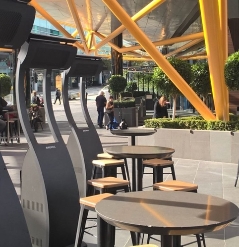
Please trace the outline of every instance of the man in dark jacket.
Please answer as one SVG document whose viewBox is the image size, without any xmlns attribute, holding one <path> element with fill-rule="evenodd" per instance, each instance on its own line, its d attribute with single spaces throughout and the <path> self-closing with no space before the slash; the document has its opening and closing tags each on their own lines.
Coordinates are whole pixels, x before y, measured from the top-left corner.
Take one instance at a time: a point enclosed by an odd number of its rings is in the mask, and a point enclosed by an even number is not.
<svg viewBox="0 0 239 247">
<path fill-rule="evenodd" d="M 103 128 L 103 122 L 104 112 L 104 108 L 106 104 L 107 101 L 104 95 L 104 92 L 102 91 L 99 92 L 101 93 L 97 96 L 95 101 L 96 101 L 97 110 L 98 114 L 98 126 L 101 128 Z"/>
</svg>

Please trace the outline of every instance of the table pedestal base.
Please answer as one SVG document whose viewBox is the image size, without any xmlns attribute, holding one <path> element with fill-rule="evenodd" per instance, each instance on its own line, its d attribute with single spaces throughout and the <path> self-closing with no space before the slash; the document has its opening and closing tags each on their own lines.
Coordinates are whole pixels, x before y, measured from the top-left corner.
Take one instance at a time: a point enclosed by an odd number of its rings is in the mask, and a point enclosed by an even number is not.
<svg viewBox="0 0 239 247">
<path fill-rule="evenodd" d="M 180 247 L 181 245 L 181 236 L 164 235 L 163 235 L 161 237 L 161 247 Z"/>
</svg>

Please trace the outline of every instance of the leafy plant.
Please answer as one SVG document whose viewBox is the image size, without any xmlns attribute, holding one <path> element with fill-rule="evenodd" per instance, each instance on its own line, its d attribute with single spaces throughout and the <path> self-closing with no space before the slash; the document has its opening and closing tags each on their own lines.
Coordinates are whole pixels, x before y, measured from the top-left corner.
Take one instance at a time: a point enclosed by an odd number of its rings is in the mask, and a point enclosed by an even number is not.
<svg viewBox="0 0 239 247">
<path fill-rule="evenodd" d="M 145 127 L 152 128 L 163 128 L 182 129 L 203 130 L 210 130 L 229 131 L 237 131 L 239 128 L 239 122 L 238 118 L 236 122 L 235 118 L 227 122 L 223 121 L 209 121 L 202 119 L 197 119 L 194 117 L 185 117 L 183 118 L 178 118 L 174 120 L 168 119 L 149 119 L 145 120 Z"/>
<path fill-rule="evenodd" d="M 113 75 L 109 80 L 109 89 L 111 93 L 112 91 L 112 93 L 117 95 L 118 97 L 118 94 L 124 91 L 127 85 L 127 80 L 121 75 Z"/>
<path fill-rule="evenodd" d="M 190 85 L 195 92 L 199 95 L 203 97 L 203 99 L 204 103 L 206 99 L 209 94 L 210 93 L 212 92 L 211 87 L 210 76 L 209 67 L 207 62 L 199 62 L 197 63 L 196 63 L 191 66 L 192 72 L 192 78 L 193 78 L 190 84 Z"/>
<path fill-rule="evenodd" d="M 137 83 L 135 82 L 128 82 L 126 87 L 125 90 L 127 92 L 133 93 L 136 89 L 137 91 Z"/>
<path fill-rule="evenodd" d="M 230 55 L 227 60 L 225 66 L 225 79 L 226 83 L 229 88 L 229 89 L 234 90 L 239 90 L 239 55 L 239 51 Z"/>
<path fill-rule="evenodd" d="M 162 95 L 169 96 L 173 97 L 173 111 L 172 118 L 175 119 L 176 103 L 177 96 L 181 94 L 179 90 L 174 84 L 163 71 L 161 68 L 158 67 L 154 69 L 153 79 L 155 84 L 158 88 Z M 187 62 L 174 57 L 168 59 L 169 62 L 174 68 L 182 77 L 187 83 L 191 83 L 192 76 L 191 65 Z"/>
<path fill-rule="evenodd" d="M 11 86 L 12 86 L 11 82 L 11 78 L 7 75 L 3 74 L 0 74 L 0 96 L 3 97 L 9 94 L 10 94 Z"/>
</svg>

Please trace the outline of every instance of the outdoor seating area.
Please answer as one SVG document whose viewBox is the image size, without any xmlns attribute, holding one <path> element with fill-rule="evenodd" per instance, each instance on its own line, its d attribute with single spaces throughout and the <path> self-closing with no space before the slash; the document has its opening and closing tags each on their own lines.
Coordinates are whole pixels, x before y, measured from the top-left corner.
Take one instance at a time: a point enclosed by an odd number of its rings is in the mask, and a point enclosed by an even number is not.
<svg viewBox="0 0 239 247">
<path fill-rule="evenodd" d="M 234 50 L 239 47 L 239 39 L 234 27 L 239 23 L 239 3 L 233 0 L 158 0 L 146 1 L 78 0 L 47 0 L 0 0 L 0 86 L 1 136 L 0 141 L 8 145 L 0 145 L 0 230 L 0 247 L 128 247 L 132 246 L 153 247 L 237 247 L 239 242 L 239 199 L 238 194 L 239 160 L 239 117 L 230 114 L 230 91 L 239 90 L 239 84 L 237 69 L 231 73 L 230 63 L 239 53 L 229 52 L 229 41 L 232 41 Z M 175 119 L 177 109 L 185 109 L 190 109 L 197 114 L 190 119 Z M 147 117 L 146 110 L 153 110 L 152 120 Z M 106 100 L 103 89 L 109 89 L 110 96 Z M 198 71 L 207 72 L 203 79 L 198 77 Z M 91 94 L 87 87 L 100 86 Z M 74 86 L 78 91 L 75 95 L 70 91 Z M 109 118 L 108 124 L 104 126 L 104 116 Z M 10 94 L 11 103 L 3 98 Z M 203 60 L 196 64 L 193 60 Z M 108 85 L 103 88 L 104 80 Z"/>
</svg>

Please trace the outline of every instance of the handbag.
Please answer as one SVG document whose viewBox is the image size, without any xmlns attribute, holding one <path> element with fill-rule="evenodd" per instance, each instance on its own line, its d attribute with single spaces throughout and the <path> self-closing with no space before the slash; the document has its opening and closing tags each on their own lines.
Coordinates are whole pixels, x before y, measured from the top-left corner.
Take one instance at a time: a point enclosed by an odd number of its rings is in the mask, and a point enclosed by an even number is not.
<svg viewBox="0 0 239 247">
<path fill-rule="evenodd" d="M 114 111 L 111 109 L 106 109 L 105 113 L 106 112 L 108 114 L 112 113 Z"/>
</svg>

